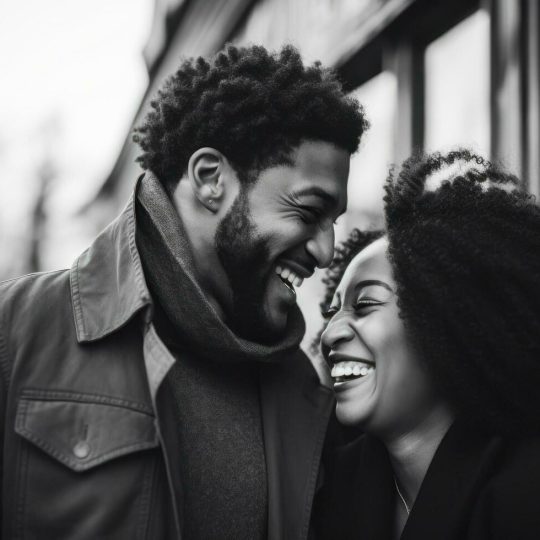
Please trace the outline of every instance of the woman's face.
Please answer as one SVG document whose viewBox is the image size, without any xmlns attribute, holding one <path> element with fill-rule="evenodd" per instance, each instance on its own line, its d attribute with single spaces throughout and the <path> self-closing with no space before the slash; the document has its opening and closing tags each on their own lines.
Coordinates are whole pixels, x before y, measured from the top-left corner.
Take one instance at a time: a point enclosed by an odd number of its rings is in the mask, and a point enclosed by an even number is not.
<svg viewBox="0 0 540 540">
<path fill-rule="evenodd" d="M 388 240 L 383 237 L 368 246 L 354 258 L 346 270 L 334 296 L 329 313 L 331 318 L 322 336 L 322 340 L 332 372 L 337 403 L 336 413 L 340 422 L 349 425 L 360 425 L 364 430 L 381 436 L 398 434 L 420 422 L 436 401 L 429 379 L 413 353 L 405 334 L 403 323 L 398 313 L 396 286 L 387 256 Z"/>
</svg>

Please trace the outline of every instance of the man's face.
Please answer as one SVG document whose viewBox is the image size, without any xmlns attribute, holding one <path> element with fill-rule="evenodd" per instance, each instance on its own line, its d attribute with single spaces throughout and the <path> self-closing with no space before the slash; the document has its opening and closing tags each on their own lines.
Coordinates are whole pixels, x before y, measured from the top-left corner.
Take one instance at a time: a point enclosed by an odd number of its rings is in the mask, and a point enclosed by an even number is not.
<svg viewBox="0 0 540 540">
<path fill-rule="evenodd" d="M 228 277 L 233 295 L 233 312 L 229 314 L 229 324 L 240 336 L 263 342 L 270 342 L 279 338 L 285 330 L 290 309 L 296 302 L 295 288 L 306 278 L 312 275 L 316 267 L 327 267 L 333 258 L 334 240 L 333 221 L 345 211 L 347 202 L 347 184 L 350 154 L 328 142 L 303 142 L 293 154 L 293 165 L 281 165 L 263 170 L 254 184 L 242 189 L 229 211 L 219 224 L 215 239 L 218 254 Z"/>
</svg>

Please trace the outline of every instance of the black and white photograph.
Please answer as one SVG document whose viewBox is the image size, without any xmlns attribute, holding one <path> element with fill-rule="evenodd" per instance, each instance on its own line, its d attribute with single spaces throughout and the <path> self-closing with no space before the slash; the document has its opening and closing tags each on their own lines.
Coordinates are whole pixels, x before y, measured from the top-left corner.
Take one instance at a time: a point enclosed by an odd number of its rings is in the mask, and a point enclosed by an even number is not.
<svg viewBox="0 0 540 540">
<path fill-rule="evenodd" d="M 3 0 L 0 7 L 0 540 L 539 540 L 540 531 L 540 4 L 537 0 Z"/>
</svg>

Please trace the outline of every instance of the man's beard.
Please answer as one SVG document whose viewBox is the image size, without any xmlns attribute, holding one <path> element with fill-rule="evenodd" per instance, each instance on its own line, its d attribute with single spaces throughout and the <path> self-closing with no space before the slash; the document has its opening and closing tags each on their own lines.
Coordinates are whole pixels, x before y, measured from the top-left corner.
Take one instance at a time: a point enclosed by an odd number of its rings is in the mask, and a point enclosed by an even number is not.
<svg viewBox="0 0 540 540">
<path fill-rule="evenodd" d="M 269 252 L 266 240 L 257 235 L 257 230 L 251 219 L 246 187 L 242 187 L 232 206 L 217 228 L 215 242 L 218 255 L 228 277 L 233 293 L 233 308 L 227 321 L 231 329 L 241 337 L 262 343 L 271 343 L 280 337 L 273 328 L 265 312 L 265 295 L 270 275 L 269 259 Z"/>
</svg>

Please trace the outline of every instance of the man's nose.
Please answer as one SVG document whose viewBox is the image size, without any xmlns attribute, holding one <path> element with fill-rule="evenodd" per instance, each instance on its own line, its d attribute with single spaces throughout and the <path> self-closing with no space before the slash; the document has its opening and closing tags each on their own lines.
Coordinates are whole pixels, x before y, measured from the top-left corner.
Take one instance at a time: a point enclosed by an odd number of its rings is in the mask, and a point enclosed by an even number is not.
<svg viewBox="0 0 540 540">
<path fill-rule="evenodd" d="M 319 227 L 316 234 L 306 242 L 306 250 L 315 258 L 318 268 L 324 268 L 328 267 L 332 260 L 334 255 L 334 226 L 330 226 L 326 228 Z"/>
<path fill-rule="evenodd" d="M 350 341 L 354 336 L 354 332 L 344 318 L 340 318 L 339 320 L 331 321 L 327 326 L 321 336 L 322 345 L 326 348 L 330 349 L 335 348 L 338 343 Z"/>
</svg>

